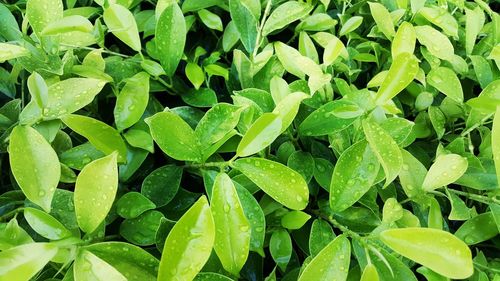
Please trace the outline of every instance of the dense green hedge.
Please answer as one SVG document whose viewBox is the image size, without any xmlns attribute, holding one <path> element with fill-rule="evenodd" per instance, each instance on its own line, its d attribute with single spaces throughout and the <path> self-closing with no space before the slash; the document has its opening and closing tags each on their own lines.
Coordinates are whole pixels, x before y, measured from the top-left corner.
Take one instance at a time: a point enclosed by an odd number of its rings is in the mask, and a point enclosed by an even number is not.
<svg viewBox="0 0 500 281">
<path fill-rule="evenodd" d="M 0 281 L 47 280 L 107 281 L 124 280 L 202 280 L 399 281 L 467 279 L 477 281 L 500 281 L 500 28 L 499 3 L 492 0 L 382 0 L 378 2 L 333 0 L 1 0 L 0 11 Z"/>
</svg>

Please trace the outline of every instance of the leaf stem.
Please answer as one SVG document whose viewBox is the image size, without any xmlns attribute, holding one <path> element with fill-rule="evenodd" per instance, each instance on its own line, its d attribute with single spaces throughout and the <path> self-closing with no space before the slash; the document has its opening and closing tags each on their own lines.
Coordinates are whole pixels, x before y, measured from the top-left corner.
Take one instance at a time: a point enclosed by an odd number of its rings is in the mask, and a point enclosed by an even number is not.
<svg viewBox="0 0 500 281">
<path fill-rule="evenodd" d="M 94 50 L 100 50 L 104 53 L 105 53 L 122 57 L 126 58 L 130 58 L 132 56 L 130 56 L 115 52 L 105 49 L 81 46 L 72 45 L 70 44 L 60 43 L 61 46 L 68 47 L 76 49 L 81 49 L 93 51 Z"/>
<path fill-rule="evenodd" d="M 488 197 L 476 194 L 474 194 L 457 190 L 451 189 L 449 189 L 447 190 L 456 194 L 461 195 L 468 198 L 476 201 L 482 203 L 487 204 L 491 203 L 500 204 L 500 199 L 498 199 L 494 197 Z"/>
<path fill-rule="evenodd" d="M 490 113 L 485 117 L 478 123 L 475 124 L 465 131 L 461 133 L 462 138 L 480 126 L 484 123 L 489 119 L 492 117 L 493 117 L 494 113 Z"/>
<path fill-rule="evenodd" d="M 1 216 L 0 217 L 0 222 L 8 221 L 6 220 L 8 219 L 16 215 L 17 215 L 17 213 L 21 212 L 25 209 L 23 208 L 18 208 L 16 209 L 15 209 Z"/>
<path fill-rule="evenodd" d="M 262 31 L 268 15 L 269 15 L 271 8 L 272 0 L 268 0 L 267 3 L 266 8 L 262 17 L 260 25 L 257 32 L 256 40 L 252 56 L 252 60 L 257 55 L 258 49 L 261 43 L 262 35 Z"/>
</svg>

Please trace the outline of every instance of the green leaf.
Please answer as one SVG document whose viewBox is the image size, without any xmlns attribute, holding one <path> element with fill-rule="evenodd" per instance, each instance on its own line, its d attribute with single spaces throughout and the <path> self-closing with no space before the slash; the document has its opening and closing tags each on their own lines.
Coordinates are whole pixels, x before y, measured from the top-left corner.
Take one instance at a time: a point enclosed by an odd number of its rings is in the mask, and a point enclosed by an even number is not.
<svg viewBox="0 0 500 281">
<path fill-rule="evenodd" d="M 282 126 L 282 121 L 279 115 L 272 113 L 265 113 L 258 118 L 252 125 L 245 134 L 239 144 L 236 153 L 238 156 L 243 157 L 251 155 L 256 153 L 262 150 L 271 144 L 280 134 Z"/>
<path fill-rule="evenodd" d="M 435 25 L 441 28 L 446 35 L 451 36 L 458 39 L 458 25 L 457 21 L 446 9 L 439 7 L 434 6 L 432 7 L 423 7 L 419 10 L 419 14 L 421 15 L 430 22 Z"/>
<path fill-rule="evenodd" d="M 329 41 L 324 50 L 323 57 L 323 64 L 327 66 L 332 65 L 334 62 L 339 56 L 346 57 L 348 56 L 347 53 L 345 46 L 341 40 L 334 36 L 332 36 Z"/>
<path fill-rule="evenodd" d="M 110 3 L 108 7 L 104 9 L 103 17 L 104 21 L 110 32 L 111 32 L 119 39 L 126 44 L 135 51 L 140 52 L 141 50 L 141 41 L 139 36 L 137 24 L 133 15 L 127 8 L 121 5 L 117 4 Z"/>
<path fill-rule="evenodd" d="M 244 187 L 238 184 L 235 184 L 236 190 L 245 215 L 251 227 L 250 246 L 250 250 L 258 253 L 262 256 L 264 256 L 264 252 L 263 248 L 264 244 L 266 223 L 264 214 L 259 204 L 251 192 Z"/>
<path fill-rule="evenodd" d="M 10 11 L 4 4 L 0 4 L 0 36 L 1 36 L 7 40 L 5 41 L 14 41 L 20 38 L 21 36 L 21 32 L 19 29 L 18 23 L 17 23 L 16 19 Z"/>
<path fill-rule="evenodd" d="M 342 154 L 336 164 L 333 173 L 330 186 L 330 205 L 333 211 L 342 211 L 353 205 L 357 201 L 372 187 L 379 171 L 380 165 L 375 155 L 366 141 L 361 141 L 347 148 Z"/>
<path fill-rule="evenodd" d="M 143 213 L 136 218 L 126 219 L 121 223 L 119 232 L 121 236 L 130 242 L 136 245 L 143 246 L 149 246 L 155 244 L 156 240 L 156 236 L 161 224 L 162 219 L 164 219 L 164 215 L 160 212 L 155 210 L 150 210 Z"/>
<path fill-rule="evenodd" d="M 369 263 L 363 270 L 363 272 L 360 281 L 377 281 L 379 280 L 379 276 L 376 268 L 373 264 Z"/>
<path fill-rule="evenodd" d="M 237 0 L 229 0 L 229 6 L 231 18 L 234 23 L 237 30 L 241 41 L 248 53 L 252 53 L 255 48 L 258 30 L 258 24 L 257 20 L 249 8 L 243 1 Z"/>
<path fill-rule="evenodd" d="M 471 252 L 467 245 L 455 236 L 445 231 L 427 228 L 405 228 L 403 229 L 392 229 L 384 231 L 380 235 L 381 240 L 392 249 L 398 253 L 425 266 L 434 271 L 446 277 L 457 279 L 465 279 L 472 275 L 473 271 Z"/>
<path fill-rule="evenodd" d="M 385 187 L 397 177 L 403 165 L 403 159 L 399 147 L 392 137 L 381 127 L 376 123 L 368 119 L 363 121 L 363 130 L 367 140 L 374 154 L 375 154 L 384 170 L 386 181 L 383 187 Z"/>
<path fill-rule="evenodd" d="M 484 25 L 485 17 L 484 13 L 481 8 L 478 6 L 472 10 L 465 8 L 466 16 L 465 41 L 465 46 L 466 52 L 469 56 L 472 53 L 477 37 Z"/>
<path fill-rule="evenodd" d="M 363 17 L 359 16 L 351 16 L 347 21 L 342 24 L 342 27 L 339 32 L 339 36 L 342 36 L 347 34 L 355 30 L 361 25 L 363 21 Z"/>
<path fill-rule="evenodd" d="M 358 117 L 350 118 L 342 118 L 335 115 L 335 111 L 336 112 L 343 110 L 343 108 L 350 107 L 353 103 L 343 100 L 336 100 L 323 105 L 318 109 L 313 112 L 300 124 L 299 129 L 299 134 L 307 136 L 318 136 L 332 134 L 339 132 L 345 129 L 351 125 Z"/>
<path fill-rule="evenodd" d="M 417 58 L 413 54 L 409 53 L 402 53 L 395 57 L 392 63 L 388 73 L 378 91 L 376 99 L 377 104 L 381 105 L 392 99 L 394 97 L 411 83 L 417 74 L 419 68 Z"/>
<path fill-rule="evenodd" d="M 399 27 L 396 33 L 393 41 L 391 47 L 391 54 L 394 60 L 399 54 L 406 53 L 413 54 L 414 52 L 416 40 L 416 35 L 415 30 L 412 24 L 407 22 L 403 22 Z"/>
<path fill-rule="evenodd" d="M 231 281 L 234 280 L 230 278 L 218 273 L 208 272 L 201 272 L 192 280 L 195 281 Z"/>
<path fill-rule="evenodd" d="M 302 273 L 299 277 L 298 281 L 308 281 L 333 280 L 344 281 L 347 279 L 347 275 L 349 268 L 351 252 L 350 241 L 343 235 L 336 238 L 320 251 L 306 266 Z"/>
<path fill-rule="evenodd" d="M 186 40 L 186 33 L 187 33 L 185 21 L 182 11 L 176 2 L 169 3 L 169 4 L 161 14 L 156 25 L 155 35 L 156 47 L 160 60 L 161 64 L 163 67 L 167 76 L 172 76 L 174 73 L 182 57 Z"/>
<path fill-rule="evenodd" d="M 249 223 L 245 215 L 232 180 L 226 173 L 219 173 L 215 180 L 211 200 L 211 209 L 215 225 L 217 232 L 215 238 L 214 249 L 225 270 L 234 275 L 238 275 L 246 261 L 248 256 L 251 231 Z"/>
<path fill-rule="evenodd" d="M 89 251 L 85 250 L 80 251 L 76 257 L 73 268 L 74 276 L 74 281 L 85 281 L 90 280 L 101 281 L 108 280 L 125 281 L 128 279 L 111 265 Z"/>
<path fill-rule="evenodd" d="M 388 10 L 381 4 L 380 3 L 368 2 L 370 9 L 371 14 L 380 31 L 390 40 L 394 37 L 395 33 L 394 26 L 391 16 Z"/>
<path fill-rule="evenodd" d="M 28 78 L 27 80 L 27 84 L 30 94 L 32 98 L 40 108 L 44 108 L 47 104 L 49 98 L 48 87 L 45 81 L 42 76 L 36 72 L 33 72 Z"/>
<path fill-rule="evenodd" d="M 77 177 L 74 196 L 75 208 L 78 224 L 83 231 L 90 233 L 94 231 L 103 221 L 110 210 L 117 191 L 118 185 L 117 153 L 112 154 L 96 160 L 85 166 Z"/>
<path fill-rule="evenodd" d="M 9 159 L 12 172 L 16 181 L 26 197 L 34 203 L 40 206 L 46 211 L 50 211 L 52 199 L 60 178 L 61 172 L 58 156 L 52 147 L 39 132 L 29 126 L 15 126 L 10 135 L 9 152 Z"/>
<path fill-rule="evenodd" d="M 26 220 L 33 230 L 34 230 L 39 234 L 44 237 L 51 240 L 59 240 L 71 236 L 72 234 L 69 230 L 56 219 L 50 215 L 40 210 L 33 208 L 28 207 L 24 209 L 24 216 Z"/>
<path fill-rule="evenodd" d="M 90 78 L 70 78 L 50 85 L 48 89 L 48 98 L 45 106 L 42 111 L 43 118 L 48 120 L 58 118 L 67 114 L 72 113 L 84 107 L 93 101 L 95 97 L 102 89 L 105 86 L 106 82 L 101 80 Z"/>
<path fill-rule="evenodd" d="M 491 134 L 491 147 L 493 155 L 498 183 L 500 187 L 500 132 L 500 107 L 497 107 L 493 122 Z"/>
<path fill-rule="evenodd" d="M 0 252 L 0 275 L 3 280 L 18 281 L 30 280 L 34 276 L 57 254 L 58 248 L 56 245 L 48 243 L 31 243 L 11 248 L 7 250 Z"/>
<path fill-rule="evenodd" d="M 195 89 L 199 89 L 200 87 L 203 83 L 205 79 L 204 73 L 201 67 L 197 65 L 198 64 L 192 62 L 188 62 L 185 68 L 185 73 L 190 82 L 192 83 L 195 88 Z"/>
<path fill-rule="evenodd" d="M 424 180 L 427 173 L 427 170 L 423 164 L 416 158 L 412 154 L 405 150 L 401 150 L 403 161 L 402 169 L 399 174 L 400 183 L 408 197 L 412 198 L 420 196 L 423 192 L 422 188 L 422 184 Z"/>
<path fill-rule="evenodd" d="M 309 246 L 310 254 L 313 258 L 315 256 L 324 248 L 336 237 L 331 226 L 327 221 L 320 219 L 316 219 L 312 224 L 311 230 L 309 238 Z"/>
<path fill-rule="evenodd" d="M 273 111 L 274 114 L 278 115 L 279 119 L 281 119 L 281 128 L 280 133 L 282 133 L 291 125 L 297 114 L 301 103 L 303 100 L 309 97 L 307 94 L 300 92 L 296 92 L 289 94 L 285 97 L 278 103 Z"/>
<path fill-rule="evenodd" d="M 171 230 L 166 240 L 163 250 L 159 268 L 158 279 L 167 281 L 176 280 L 181 277 L 186 280 L 192 280 L 202 268 L 209 258 L 214 243 L 215 235 L 215 227 L 211 212 L 206 197 L 202 196 L 179 220 Z"/>
<path fill-rule="evenodd" d="M 437 89 L 441 92 L 455 101 L 459 103 L 463 103 L 463 92 L 461 84 L 455 72 L 448 68 L 444 67 L 439 67 L 437 68 L 432 68 L 427 75 L 427 82 L 432 86 Z"/>
<path fill-rule="evenodd" d="M 127 79 L 125 85 L 118 96 L 114 110 L 114 116 L 117 129 L 121 131 L 133 125 L 139 121 L 147 106 L 149 98 L 149 75 L 145 72 L 141 72 Z"/>
<path fill-rule="evenodd" d="M 155 281 L 157 276 L 159 261 L 152 255 L 146 251 L 136 246 L 122 242 L 103 242 L 97 243 L 85 247 L 85 249 L 115 268 L 118 271 L 128 278 L 126 280 L 135 281 Z"/>
<path fill-rule="evenodd" d="M 25 56 L 29 55 L 29 51 L 25 48 L 24 47 L 12 44 L 4 43 L 0 43 L 0 62 L 2 62 L 13 59 Z"/>
<path fill-rule="evenodd" d="M 117 214 L 124 218 L 129 219 L 137 217 L 146 211 L 156 208 L 156 205 L 150 200 L 148 198 L 137 192 L 129 192 L 124 195 L 116 202 L 116 206 Z"/>
<path fill-rule="evenodd" d="M 126 162 L 127 149 L 123 140 L 117 131 L 112 127 L 102 122 L 87 116 L 77 115 L 70 114 L 62 117 L 61 119 L 64 123 L 67 126 L 75 132 L 85 137 L 97 149 L 108 155 L 116 151 L 118 152 L 117 158 L 120 163 Z"/>
<path fill-rule="evenodd" d="M 3 251 L 7 250 L 16 246 L 32 243 L 34 242 L 30 235 L 21 227 L 19 225 L 16 218 L 12 218 L 7 224 L 1 224 L 0 227 L 1 231 L 0 232 L 0 250 Z"/>
<path fill-rule="evenodd" d="M 59 20 L 63 18 L 63 4 L 61 0 L 30 0 L 26 2 L 26 17 L 30 25 L 35 33 L 39 36 L 42 31 L 46 26 L 55 21 Z"/>
<path fill-rule="evenodd" d="M 195 134 L 198 140 L 202 141 L 202 145 L 204 149 L 213 144 L 219 141 L 231 131 L 235 128 L 240 118 L 241 109 L 237 106 L 225 103 L 218 103 L 206 112 L 202 119 L 199 122 L 195 130 Z"/>
<path fill-rule="evenodd" d="M 292 247 L 292 242 L 289 234 L 286 230 L 282 229 L 277 229 L 279 230 L 273 232 L 271 236 L 269 244 L 269 248 L 271 255 L 273 259 L 281 270 L 285 271 L 286 268 L 290 260 L 292 253 L 293 248 Z"/>
<path fill-rule="evenodd" d="M 304 212 L 300 211 L 291 211 L 287 213 L 281 218 L 281 224 L 284 228 L 292 230 L 300 229 L 311 217 L 310 215 Z"/>
<path fill-rule="evenodd" d="M 476 216 L 468 220 L 461 225 L 455 233 L 455 236 L 462 240 L 468 245 L 472 245 L 480 243 L 488 240 L 496 236 L 499 232 L 498 228 L 496 225 L 494 217 L 491 212 L 487 212 Z"/>
<path fill-rule="evenodd" d="M 293 22 L 302 18 L 310 13 L 314 7 L 314 6 L 306 2 L 290 1 L 284 3 L 279 6 L 274 10 L 266 21 L 262 30 L 263 37 L 276 30 L 283 28 Z"/>
<path fill-rule="evenodd" d="M 217 30 L 219 31 L 223 31 L 223 27 L 222 22 L 219 16 L 205 9 L 202 9 L 198 11 L 198 15 L 203 23 L 208 27 L 211 29 Z"/>
<path fill-rule="evenodd" d="M 417 26 L 416 25 L 415 30 L 417 38 L 420 44 L 424 45 L 430 53 L 437 57 L 441 59 L 447 60 L 451 60 L 454 55 L 454 48 L 452 44 L 448 38 L 444 35 L 432 27 L 427 25 Z"/>
<path fill-rule="evenodd" d="M 183 172 L 183 170 L 181 167 L 174 165 L 168 165 L 158 168 L 145 177 L 141 189 L 141 193 L 150 200 L 155 203 L 156 207 L 161 207 L 167 205 L 174 197 L 178 192 Z"/>
<path fill-rule="evenodd" d="M 429 169 L 424 180 L 422 184 L 422 188 L 426 191 L 431 191 L 454 182 L 460 178 L 464 174 L 468 167 L 468 163 L 467 159 L 459 155 L 455 154 L 447 154 L 438 156 L 435 161 Z"/>
<path fill-rule="evenodd" d="M 168 111 L 158 113 L 146 119 L 145 120 L 149 127 L 150 127 L 151 135 L 162 151 L 171 157 L 177 160 L 196 161 L 201 161 L 201 145 L 200 140 L 198 140 L 195 133 L 187 123 L 183 119 L 173 112 Z"/>
<path fill-rule="evenodd" d="M 88 33 L 92 32 L 93 26 L 91 22 L 86 18 L 82 16 L 78 15 L 71 15 L 73 16 L 68 16 L 58 20 L 54 21 L 49 24 L 42 30 L 41 34 L 45 36 L 52 35 L 58 35 L 64 33 L 72 32 L 77 31 L 81 32 Z"/>
<path fill-rule="evenodd" d="M 305 181 L 301 175 L 293 170 L 279 163 L 270 160 L 259 158 L 247 158 L 238 160 L 233 163 L 234 168 L 240 171 L 265 192 L 275 200 L 287 207 L 296 210 L 301 210 L 305 208 L 308 202 L 309 196 L 309 190 Z"/>
</svg>

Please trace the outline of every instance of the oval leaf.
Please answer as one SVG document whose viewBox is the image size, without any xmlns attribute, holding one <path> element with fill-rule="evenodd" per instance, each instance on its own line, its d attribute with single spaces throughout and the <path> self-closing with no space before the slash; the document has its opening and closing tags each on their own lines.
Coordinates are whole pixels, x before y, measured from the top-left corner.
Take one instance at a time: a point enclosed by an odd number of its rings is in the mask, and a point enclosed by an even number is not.
<svg viewBox="0 0 500 281">
<path fill-rule="evenodd" d="M 467 169 L 468 165 L 467 159 L 457 154 L 447 154 L 438 156 L 435 161 L 429 169 L 423 182 L 422 187 L 425 191 L 430 191 L 452 183 L 459 179 L 463 175 Z"/>
<path fill-rule="evenodd" d="M 156 47 L 161 64 L 163 67 L 167 76 L 172 76 L 174 73 L 183 55 L 186 38 L 186 23 L 182 11 L 176 2 L 171 2 L 161 14 L 156 25 L 155 37 Z"/>
</svg>

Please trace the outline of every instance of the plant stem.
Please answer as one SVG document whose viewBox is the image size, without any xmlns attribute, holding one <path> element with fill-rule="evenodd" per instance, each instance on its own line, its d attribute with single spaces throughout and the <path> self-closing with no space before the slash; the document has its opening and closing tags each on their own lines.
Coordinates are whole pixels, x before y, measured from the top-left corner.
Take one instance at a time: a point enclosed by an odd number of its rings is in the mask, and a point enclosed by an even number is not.
<svg viewBox="0 0 500 281">
<path fill-rule="evenodd" d="M 500 199 L 498 199 L 494 197 L 488 197 L 480 195 L 470 193 L 452 189 L 449 189 L 447 190 L 456 194 L 464 196 L 468 198 L 482 203 L 487 204 L 491 203 L 500 204 Z"/>
<path fill-rule="evenodd" d="M 471 132 L 475 129 L 482 125 L 489 119 L 494 115 L 494 113 L 490 113 L 492 114 L 489 114 L 479 122 L 480 123 L 475 124 L 465 131 L 461 133 L 462 138 L 464 136 L 465 136 Z"/>
<path fill-rule="evenodd" d="M 14 216 L 18 213 L 23 211 L 25 209 L 23 208 L 19 208 L 15 209 L 1 216 L 0 217 L 0 222 L 3 222 L 10 218 Z"/>
<path fill-rule="evenodd" d="M 104 53 L 105 53 L 122 57 L 126 58 L 130 58 L 130 56 L 115 52 L 104 49 L 100 49 L 91 47 L 75 46 L 75 45 L 61 43 L 60 45 L 66 47 L 68 47 L 78 49 L 83 49 L 92 51 L 95 50 L 100 50 Z"/>
</svg>

